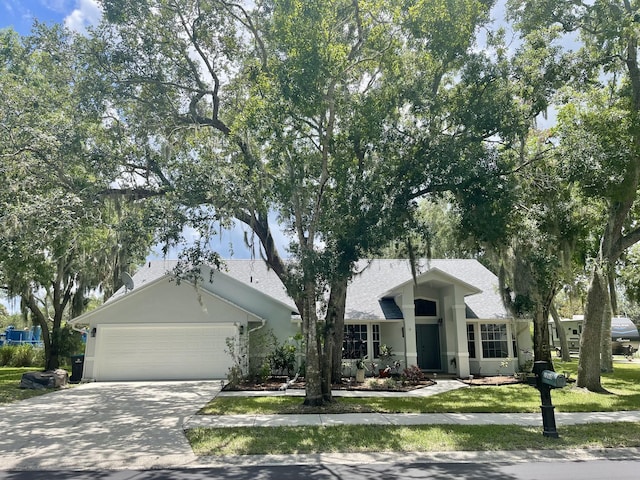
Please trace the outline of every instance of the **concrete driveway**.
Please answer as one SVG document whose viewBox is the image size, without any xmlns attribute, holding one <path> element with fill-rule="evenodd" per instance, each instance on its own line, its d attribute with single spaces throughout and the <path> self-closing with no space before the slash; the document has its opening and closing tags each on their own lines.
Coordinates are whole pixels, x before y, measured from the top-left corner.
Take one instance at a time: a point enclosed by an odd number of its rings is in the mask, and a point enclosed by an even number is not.
<svg viewBox="0 0 640 480">
<path fill-rule="evenodd" d="M 138 469 L 189 466 L 197 461 L 183 433 L 183 424 L 221 390 L 220 381 L 195 382 L 89 383 L 0 407 L 0 470 L 118 469 Z"/>
</svg>

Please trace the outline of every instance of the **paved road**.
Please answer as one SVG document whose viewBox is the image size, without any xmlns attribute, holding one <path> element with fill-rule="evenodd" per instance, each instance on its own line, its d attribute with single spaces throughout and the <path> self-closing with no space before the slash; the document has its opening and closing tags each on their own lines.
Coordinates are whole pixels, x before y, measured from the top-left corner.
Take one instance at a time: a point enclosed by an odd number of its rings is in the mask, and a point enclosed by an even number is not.
<svg viewBox="0 0 640 480">
<path fill-rule="evenodd" d="M 451 480 L 485 480 L 489 479 L 512 480 L 565 480 L 569 479 L 592 480 L 607 479 L 613 477 L 617 480 L 637 480 L 640 463 L 636 461 L 622 461 L 600 460 L 586 463 L 582 462 L 538 463 L 440 463 L 420 462 L 398 463 L 381 463 L 358 465 L 348 465 L 324 464 L 300 466 L 290 465 L 251 467 L 228 466 L 212 468 L 139 471 L 84 472 L 72 471 L 37 472 L 0 472 L 0 479 L 6 480 L 186 480 L 224 479 L 243 480 L 271 479 L 284 480 L 296 480 L 302 478 L 312 478 L 316 480 L 378 480 L 383 477 L 404 480 L 426 479 Z"/>
</svg>

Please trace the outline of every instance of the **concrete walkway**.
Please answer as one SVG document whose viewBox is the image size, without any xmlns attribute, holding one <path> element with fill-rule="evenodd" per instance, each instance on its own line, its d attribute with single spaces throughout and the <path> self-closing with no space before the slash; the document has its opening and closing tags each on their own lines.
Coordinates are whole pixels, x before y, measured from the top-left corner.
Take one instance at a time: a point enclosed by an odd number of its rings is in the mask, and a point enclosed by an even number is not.
<svg viewBox="0 0 640 480">
<path fill-rule="evenodd" d="M 359 414 L 311 414 L 295 415 L 291 414 L 269 415 L 196 415 L 188 419 L 185 423 L 185 429 L 200 427 L 220 428 L 225 427 L 263 427 L 286 426 L 325 426 L 348 425 L 440 425 L 464 424 L 469 425 L 501 425 L 542 426 L 541 413 L 443 413 L 425 414 L 361 413 Z M 640 411 L 619 412 L 567 413 L 556 412 L 555 417 L 557 426 L 593 423 L 628 422 L 640 422 Z"/>
</svg>

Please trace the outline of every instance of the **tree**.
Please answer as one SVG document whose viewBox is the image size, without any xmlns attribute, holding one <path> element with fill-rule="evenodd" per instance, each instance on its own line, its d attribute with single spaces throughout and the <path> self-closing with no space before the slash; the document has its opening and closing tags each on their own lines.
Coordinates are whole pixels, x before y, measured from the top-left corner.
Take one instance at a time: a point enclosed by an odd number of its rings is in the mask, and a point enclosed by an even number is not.
<svg viewBox="0 0 640 480">
<path fill-rule="evenodd" d="M 637 6 L 630 1 L 614 2 L 597 1 L 593 2 L 554 1 L 527 2 L 515 0 L 509 3 L 521 31 L 526 34 L 542 28 L 579 35 L 582 45 L 576 60 L 575 79 L 580 90 L 586 88 L 588 95 L 572 102 L 562 121 L 561 140 L 569 159 L 570 174 L 586 197 L 603 201 L 606 206 L 605 222 L 600 227 L 599 252 L 592 262 L 590 283 L 585 308 L 585 320 L 581 343 L 578 378 L 578 385 L 594 391 L 602 390 L 600 382 L 602 333 L 610 321 L 610 309 L 609 274 L 622 253 L 640 239 L 640 231 L 632 225 L 640 171 L 638 113 L 640 109 L 640 70 L 637 59 L 638 51 Z M 604 366 L 608 368 L 610 355 L 604 354 Z"/>
<path fill-rule="evenodd" d="M 135 188 L 163 195 L 193 214 L 210 216 L 199 223 L 206 239 L 211 219 L 233 219 L 248 225 L 259 242 L 265 261 L 281 279 L 301 312 L 306 346 L 306 404 L 317 404 L 330 400 L 329 376 L 339 365 L 345 292 L 356 260 L 388 243 L 411 218 L 411 200 L 431 192 L 470 189 L 481 193 L 486 180 L 496 169 L 486 140 L 507 124 L 512 99 L 504 94 L 500 73 L 483 54 L 470 52 L 475 29 L 487 19 L 491 1 L 436 2 L 408 1 L 401 4 L 384 1 L 263 1 L 246 5 L 219 0 L 161 0 L 146 2 L 104 1 L 105 21 L 96 31 L 91 53 L 102 74 L 91 83 L 111 93 L 122 122 L 134 133 L 147 154 L 127 162 L 146 181 Z M 274 212 L 279 226 L 292 235 L 288 252 L 279 251 L 272 236 Z M 325 305 L 318 317 L 318 301 Z"/>
<path fill-rule="evenodd" d="M 0 31 L 0 130 L 1 183 L 4 187 L 0 191 L 0 283 L 10 297 L 19 296 L 24 313 L 30 312 L 33 323 L 42 327 L 46 367 L 53 370 L 59 366 L 64 333 L 64 320 L 81 313 L 85 307 L 85 294 L 100 287 L 112 292 L 117 286 L 109 276 L 120 258 L 140 253 L 139 246 L 149 240 L 137 230 L 137 240 L 129 246 L 118 245 L 122 238 L 115 228 L 121 218 L 111 204 L 103 202 L 97 192 L 107 186 L 92 167 L 103 159 L 101 144 L 102 119 L 86 115 L 80 107 L 79 78 L 72 39 L 58 27 L 49 28 L 36 24 L 33 36 L 22 38 L 10 30 Z"/>
</svg>

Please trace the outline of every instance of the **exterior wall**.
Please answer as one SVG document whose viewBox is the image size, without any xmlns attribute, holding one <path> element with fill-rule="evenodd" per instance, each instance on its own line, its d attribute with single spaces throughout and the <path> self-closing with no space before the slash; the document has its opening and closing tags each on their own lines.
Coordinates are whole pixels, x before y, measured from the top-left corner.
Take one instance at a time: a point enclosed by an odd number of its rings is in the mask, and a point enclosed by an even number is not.
<svg viewBox="0 0 640 480">
<path fill-rule="evenodd" d="M 484 319 L 485 320 L 467 319 L 467 324 L 474 325 L 475 331 L 475 358 L 469 358 L 469 362 L 470 374 L 486 376 L 497 375 L 512 375 L 518 370 L 520 363 L 530 359 L 529 351 L 531 346 L 531 338 L 529 332 L 528 323 L 510 320 Z M 506 333 L 507 357 L 501 358 L 483 358 L 483 348 L 480 325 L 487 325 L 493 324 L 500 325 L 506 325 Z M 514 351 L 513 339 L 517 340 L 518 352 Z M 527 326 L 521 329 L 518 325 Z M 466 337 L 466 325 L 465 327 L 465 339 Z M 468 346 L 466 350 L 468 353 Z"/>
<path fill-rule="evenodd" d="M 401 362 L 402 366 L 401 369 L 406 368 L 405 359 L 405 351 L 404 338 L 402 335 L 402 323 L 394 321 L 386 323 L 384 321 L 379 323 L 380 327 L 380 335 L 381 343 L 391 347 L 394 359 Z"/>
<path fill-rule="evenodd" d="M 441 326 L 438 330 L 440 345 L 440 359 L 441 369 L 444 373 L 455 374 L 462 377 L 468 376 L 470 371 L 466 335 L 466 325 L 464 295 L 462 290 L 454 285 L 447 286 L 440 288 L 431 288 L 425 285 L 416 286 L 410 284 L 405 286 L 401 298 L 396 300 L 403 313 L 405 324 L 405 338 L 407 365 L 417 365 L 416 325 L 423 324 L 437 324 Z M 416 317 L 414 301 L 419 298 L 434 300 L 437 304 L 436 317 Z"/>
<path fill-rule="evenodd" d="M 279 341 L 283 341 L 297 331 L 296 326 L 291 321 L 291 312 L 286 306 L 273 302 L 263 301 L 259 304 L 257 296 L 247 295 L 244 304 L 255 312 L 260 312 L 255 315 L 236 306 L 203 290 L 196 290 L 191 284 L 184 282 L 179 285 L 165 277 L 156 284 L 130 292 L 124 297 L 96 311 L 87 317 L 89 324 L 85 354 L 84 377 L 93 379 L 96 339 L 100 332 L 100 324 L 137 324 L 214 323 L 235 324 L 245 332 L 241 338 L 248 332 L 250 322 L 261 324 L 261 318 L 266 319 L 268 327 L 272 329 Z"/>
<path fill-rule="evenodd" d="M 411 284 L 405 286 L 400 298 L 400 302 L 396 301 L 400 307 L 403 315 L 404 321 L 405 351 L 405 361 L 407 366 L 417 365 L 416 324 L 413 285 Z"/>
<path fill-rule="evenodd" d="M 530 327 L 530 321 L 526 320 L 514 320 L 512 324 L 515 332 L 518 349 L 518 366 L 520 370 L 530 372 L 533 365 L 534 356 L 533 351 L 533 340 Z"/>
</svg>

